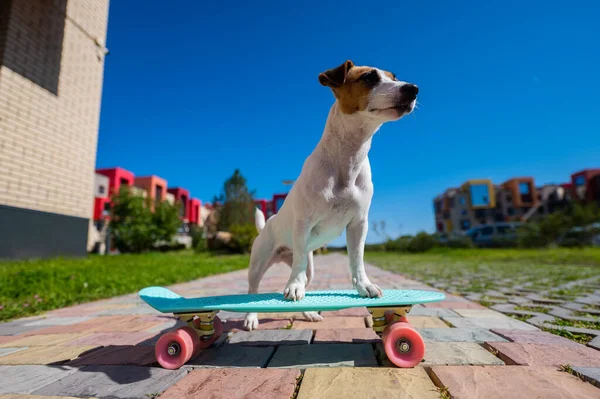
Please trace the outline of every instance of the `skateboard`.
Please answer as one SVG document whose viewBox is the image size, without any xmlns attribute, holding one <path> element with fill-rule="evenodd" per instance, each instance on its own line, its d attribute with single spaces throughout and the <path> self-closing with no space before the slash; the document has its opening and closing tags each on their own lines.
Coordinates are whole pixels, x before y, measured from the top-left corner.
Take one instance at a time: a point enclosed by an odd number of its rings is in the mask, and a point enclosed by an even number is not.
<svg viewBox="0 0 600 399">
<path fill-rule="evenodd" d="M 328 311 L 332 311 L 365 306 L 373 317 L 373 328 L 382 338 L 386 354 L 392 363 L 401 368 L 412 367 L 420 363 L 424 356 L 425 345 L 421 336 L 410 324 L 406 316 L 411 311 L 412 305 L 445 300 L 445 295 L 439 292 L 416 290 L 383 290 L 382 298 L 363 298 L 354 290 L 308 291 L 301 301 L 287 301 L 281 293 L 267 293 L 185 298 L 163 287 L 148 287 L 139 291 L 140 298 L 149 305 L 162 313 L 171 313 L 188 325 L 161 335 L 155 347 L 156 360 L 165 369 L 178 369 L 218 339 L 223 331 L 222 322 L 216 314 L 220 311 L 239 312 L 243 313 Z"/>
</svg>

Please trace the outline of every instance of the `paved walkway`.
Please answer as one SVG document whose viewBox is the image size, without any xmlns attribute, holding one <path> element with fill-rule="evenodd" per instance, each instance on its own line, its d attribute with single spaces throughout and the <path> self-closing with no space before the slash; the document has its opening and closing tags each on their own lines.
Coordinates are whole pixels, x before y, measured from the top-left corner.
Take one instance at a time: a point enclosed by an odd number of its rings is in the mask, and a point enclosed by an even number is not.
<svg viewBox="0 0 600 399">
<path fill-rule="evenodd" d="M 173 371 L 157 368 L 152 345 L 162 333 L 175 327 L 177 320 L 157 313 L 140 301 L 135 294 L 53 311 L 42 316 L 0 324 L 0 399 L 65 397 L 126 398 L 261 398 L 336 398 L 363 397 L 394 398 L 596 398 L 600 397 L 600 371 L 600 351 L 551 334 L 460 297 L 448 296 L 446 301 L 414 307 L 408 319 L 421 332 L 427 346 L 424 362 L 414 369 L 392 368 L 381 350 L 380 340 L 368 327 L 370 320 L 365 308 L 323 313 L 325 320 L 319 323 L 303 322 L 301 314 L 262 314 L 260 329 L 249 333 L 241 330 L 243 314 L 221 312 L 227 334 L 183 368 Z M 173 290 L 185 296 L 197 296 L 246 292 L 246 270 L 172 286 Z M 335 254 L 316 258 L 316 277 L 310 289 L 338 289 L 351 288 L 346 256 Z M 432 289 L 420 283 L 369 265 L 368 272 L 371 280 L 385 288 Z M 260 291 L 281 291 L 287 280 L 290 268 L 279 264 L 271 269 L 263 281 Z"/>
</svg>

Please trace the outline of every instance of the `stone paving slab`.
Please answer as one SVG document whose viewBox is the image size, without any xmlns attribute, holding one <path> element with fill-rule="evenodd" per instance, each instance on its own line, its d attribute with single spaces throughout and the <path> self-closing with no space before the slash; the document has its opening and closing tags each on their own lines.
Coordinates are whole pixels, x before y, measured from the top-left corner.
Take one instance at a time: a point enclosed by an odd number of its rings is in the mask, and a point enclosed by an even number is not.
<svg viewBox="0 0 600 399">
<path fill-rule="evenodd" d="M 440 302 L 428 303 L 421 305 L 425 308 L 443 308 L 456 310 L 457 309 L 486 309 L 485 307 L 477 303 L 472 302 L 458 301 L 444 301 Z"/>
<path fill-rule="evenodd" d="M 572 367 L 573 371 L 579 376 L 583 378 L 583 379 L 599 388 L 600 388 L 600 368 L 596 367 Z"/>
<path fill-rule="evenodd" d="M 20 394 L 0 394 L 0 399 L 80 399 L 80 398 L 61 396 L 42 396 L 38 395 Z M 86 399 L 97 399 L 99 398 L 86 397 Z"/>
<path fill-rule="evenodd" d="M 0 357 L 13 353 L 19 351 L 27 349 L 28 348 L 22 347 L 2 347 L 4 348 L 0 348 Z"/>
<path fill-rule="evenodd" d="M 505 329 L 522 330 L 537 331 L 540 330 L 536 327 L 518 320 L 507 317 L 505 319 L 495 318 L 487 318 L 473 317 L 469 318 L 459 317 L 443 317 L 444 321 L 448 322 L 453 326 L 459 328 L 473 328 L 496 329 Z"/>
<path fill-rule="evenodd" d="M 75 373 L 78 369 L 64 366 L 50 366 L 34 365 L 18 366 L 0 366 L 0 393 L 5 394 L 28 394 L 60 379 Z"/>
<path fill-rule="evenodd" d="M 199 369 L 191 372 L 161 395 L 160 399 L 193 399 L 197 398 L 226 399 L 236 398 L 255 399 L 288 399 L 293 396 L 297 380 L 300 375 L 300 370 L 294 369 L 221 369 L 217 370 Z"/>
<path fill-rule="evenodd" d="M 0 345 L 3 346 L 7 346 L 4 344 L 6 344 L 22 338 L 19 336 L 0 336 Z"/>
<path fill-rule="evenodd" d="M 419 307 L 413 307 L 407 317 L 422 316 L 448 317 L 454 317 L 459 316 L 455 311 L 451 309 L 441 308 L 429 308 L 423 307 L 419 305 Z"/>
<path fill-rule="evenodd" d="M 144 366 L 151 365 L 156 363 L 156 359 L 153 346 L 124 346 L 112 345 L 97 349 L 74 360 L 67 364 L 74 366 L 99 365 L 133 365 Z"/>
<path fill-rule="evenodd" d="M 27 325 L 28 321 L 22 320 L 19 320 L 11 322 L 5 323 L 0 324 L 0 336 L 11 336 L 23 334 L 29 332 L 40 329 L 40 326 Z"/>
<path fill-rule="evenodd" d="M 127 366 L 88 366 L 76 372 L 33 392 L 33 394 L 52 396 L 65 396 L 127 399 L 136 398 L 149 398 L 164 391 L 188 374 L 186 369 L 170 370 L 159 368 Z"/>
<path fill-rule="evenodd" d="M 289 328 L 292 323 L 292 321 L 288 319 L 267 319 L 259 322 L 258 330 L 272 330 Z M 225 332 L 234 331 L 240 331 L 244 330 L 244 320 L 230 320 L 222 324 Z"/>
<path fill-rule="evenodd" d="M 230 337 L 228 343 L 231 344 L 239 344 L 245 346 L 265 346 L 288 345 L 306 345 L 310 344 L 313 334 L 312 330 L 296 330 L 287 329 L 283 330 L 264 330 L 242 331 L 237 332 Z"/>
<path fill-rule="evenodd" d="M 229 344 L 216 348 L 210 348 L 203 351 L 196 357 L 187 362 L 186 367 L 198 368 L 221 368 L 225 367 L 238 368 L 265 368 L 275 349 L 274 347 L 257 347 Z"/>
<path fill-rule="evenodd" d="M 558 371 L 554 368 L 540 367 L 471 366 L 433 366 L 430 375 L 437 386 L 446 387 L 449 393 L 453 399 L 473 399 L 477 398 L 486 399 L 527 398 L 562 399 L 570 398 L 587 399 L 598 398 L 598 389 L 567 373 Z"/>
<path fill-rule="evenodd" d="M 36 335 L 28 336 L 18 339 L 6 344 L 0 345 L 0 347 L 21 347 L 44 346 L 63 345 L 66 343 L 86 336 L 86 334 L 78 333 L 67 333 L 65 334 L 56 334 Z"/>
<path fill-rule="evenodd" d="M 496 341 L 501 342 L 506 342 L 506 339 L 485 329 L 479 328 L 417 328 L 417 330 L 421 335 L 425 342 L 477 342 L 481 343 L 486 342 L 492 342 Z"/>
<path fill-rule="evenodd" d="M 543 331 L 529 331 L 521 330 L 499 329 L 492 329 L 491 332 L 505 338 L 509 341 L 519 343 L 526 343 L 543 344 L 558 345 L 576 347 L 582 347 L 583 345 L 563 337 Z"/>
<path fill-rule="evenodd" d="M 432 316 L 417 316 L 409 315 L 408 320 L 411 325 L 416 328 L 450 328 L 447 324 L 438 317 Z"/>
<path fill-rule="evenodd" d="M 320 344 L 355 343 L 355 344 L 364 343 L 374 343 L 381 342 L 381 339 L 374 330 L 367 328 L 358 328 L 354 329 L 326 329 L 316 330 L 313 342 L 315 344 Z"/>
<path fill-rule="evenodd" d="M 435 386 L 429 378 L 423 368 L 406 369 L 356 368 L 339 367 L 341 368 L 311 368 L 306 370 L 298 395 L 298 399 L 314 399 L 318 398 L 337 399 L 362 398 L 395 399 L 399 398 L 426 399 L 436 399 L 440 397 Z"/>
<path fill-rule="evenodd" d="M 508 317 L 504 314 L 490 309 L 455 309 L 454 311 L 460 316 L 467 318 L 492 318 L 505 319 Z"/>
<path fill-rule="evenodd" d="M 377 362 L 373 350 L 372 345 L 368 344 L 311 344 L 313 345 L 293 346 L 282 346 L 278 348 L 268 365 L 269 368 L 298 368 L 303 369 L 313 367 L 377 367 Z"/>
<path fill-rule="evenodd" d="M 26 323 L 25 325 L 30 326 L 41 327 L 56 326 L 67 325 L 71 325 L 83 322 L 91 319 L 91 316 L 81 316 L 77 317 L 46 317 Z"/>
<path fill-rule="evenodd" d="M 486 343 L 486 346 L 498 352 L 498 357 L 505 361 L 506 364 L 516 365 L 537 366 L 556 366 L 565 365 L 595 367 L 600 367 L 600 352 L 584 346 L 577 347 L 571 346 L 526 343 L 502 342 Z"/>
<path fill-rule="evenodd" d="M 476 343 L 472 342 L 426 342 L 425 355 L 421 366 L 442 365 L 504 365 L 503 361 Z"/>
<path fill-rule="evenodd" d="M 362 317 L 367 316 L 370 314 L 366 307 L 358 307 L 356 308 L 352 308 L 344 309 L 336 311 L 324 311 L 320 313 L 323 317 L 332 317 L 345 316 Z"/>
<path fill-rule="evenodd" d="M 45 365 L 61 363 L 74 359 L 87 352 L 98 348 L 94 346 L 85 346 L 81 347 L 71 346 L 52 346 L 48 347 L 33 347 L 0 357 L 0 365 Z"/>
<path fill-rule="evenodd" d="M 62 345 L 70 345 L 81 346 L 94 345 L 103 346 L 116 345 L 120 346 L 125 345 L 136 345 L 149 339 L 153 338 L 156 334 L 149 332 L 111 332 L 107 333 L 94 333 L 84 336 L 84 337 L 63 343 Z"/>
<path fill-rule="evenodd" d="M 293 329 L 308 329 L 315 330 L 326 329 L 365 328 L 365 321 L 363 317 L 330 317 L 328 318 L 324 318 L 324 320 L 319 322 L 312 322 L 300 320 L 295 320 L 292 326 Z"/>
</svg>

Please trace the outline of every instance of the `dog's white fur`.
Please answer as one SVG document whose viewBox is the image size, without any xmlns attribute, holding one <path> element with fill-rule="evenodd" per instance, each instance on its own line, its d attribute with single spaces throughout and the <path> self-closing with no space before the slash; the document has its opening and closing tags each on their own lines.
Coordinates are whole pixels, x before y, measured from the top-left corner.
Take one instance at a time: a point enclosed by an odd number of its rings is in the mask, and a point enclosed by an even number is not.
<svg viewBox="0 0 600 399">
<path fill-rule="evenodd" d="M 406 109 L 401 112 L 394 108 L 400 100 L 400 87 L 407 84 L 391 78 L 381 70 L 377 70 L 380 80 L 376 87 L 370 90 L 367 107 L 363 110 L 348 114 L 341 111 L 339 101 L 335 102 L 330 110 L 322 137 L 312 154 L 306 159 L 300 175 L 291 189 L 279 212 L 266 221 L 261 211 L 256 209 L 255 221 L 259 234 L 252 247 L 249 271 L 249 293 L 257 293 L 260 281 L 269 267 L 274 263 L 283 262 L 291 266 L 291 273 L 283 293 L 286 298 L 294 301 L 304 299 L 305 289 L 314 276 L 313 252 L 341 235 L 342 231 L 346 229 L 346 240 L 353 285 L 361 296 L 378 297 L 382 295 L 382 290 L 368 279 L 363 262 L 364 246 L 368 228 L 368 214 L 373 192 L 370 163 L 368 157 L 372 137 L 385 122 L 397 120 L 414 110 L 416 99 L 406 104 Z M 252 330 L 258 327 L 257 313 L 248 313 L 244 325 L 246 329 Z M 303 316 L 312 321 L 323 320 L 317 312 L 305 312 Z"/>
</svg>

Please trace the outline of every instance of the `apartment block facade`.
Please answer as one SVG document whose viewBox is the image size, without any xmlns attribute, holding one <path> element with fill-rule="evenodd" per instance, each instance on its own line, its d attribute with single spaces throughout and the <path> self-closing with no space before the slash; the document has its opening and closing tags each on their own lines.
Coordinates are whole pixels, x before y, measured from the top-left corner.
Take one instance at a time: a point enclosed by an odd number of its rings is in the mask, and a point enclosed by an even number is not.
<svg viewBox="0 0 600 399">
<path fill-rule="evenodd" d="M 96 153 L 102 89 L 109 4 L 109 0 L 1 0 L 0 5 L 0 258 L 23 258 L 85 254 L 88 232 L 93 213 Z"/>
<path fill-rule="evenodd" d="M 600 169 L 587 169 L 571 175 L 571 182 L 560 184 L 549 184 L 537 187 L 532 177 L 518 177 L 510 179 L 499 185 L 494 184 L 490 179 L 469 180 L 459 187 L 448 189 L 443 193 L 435 197 L 433 201 L 436 229 L 440 233 L 458 233 L 466 231 L 473 227 L 502 222 L 524 222 L 537 215 L 545 215 L 565 208 L 573 200 L 583 203 L 600 203 Z"/>
</svg>

